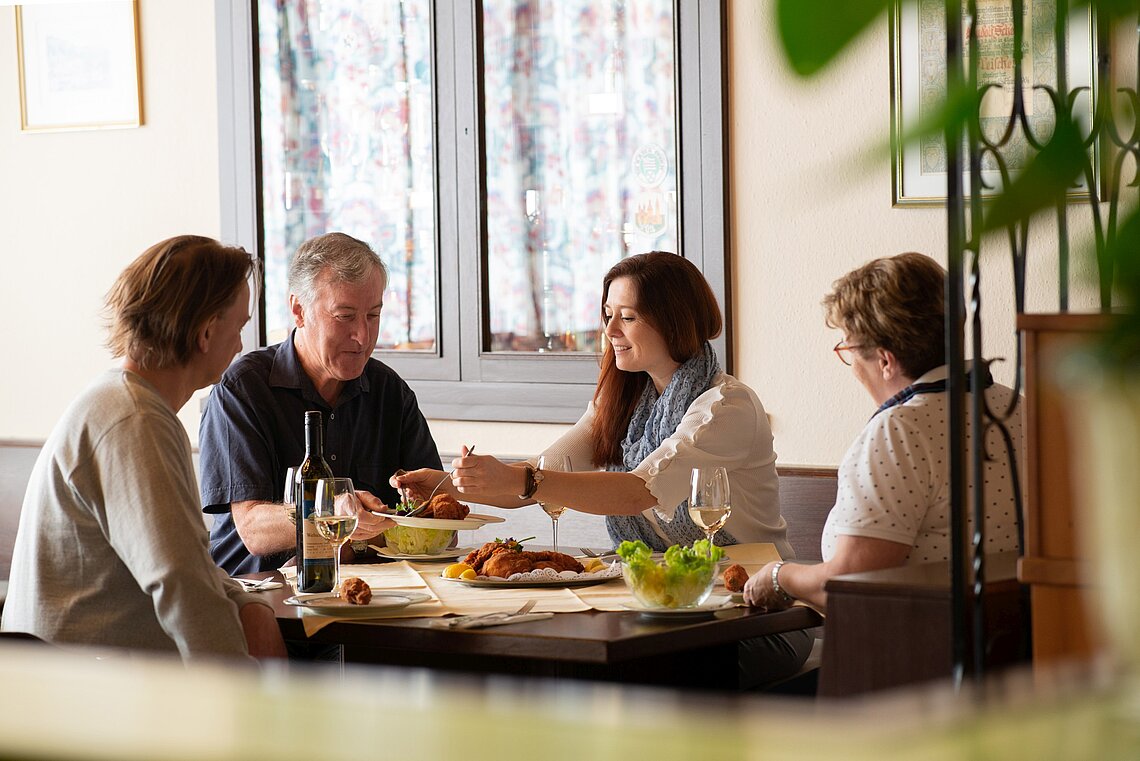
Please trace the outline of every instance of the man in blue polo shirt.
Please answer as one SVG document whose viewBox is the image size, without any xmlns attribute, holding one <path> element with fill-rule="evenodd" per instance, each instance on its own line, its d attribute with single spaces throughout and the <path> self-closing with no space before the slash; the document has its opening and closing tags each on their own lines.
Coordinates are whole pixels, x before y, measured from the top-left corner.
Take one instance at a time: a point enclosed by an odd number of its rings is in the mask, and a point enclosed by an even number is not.
<svg viewBox="0 0 1140 761">
<path fill-rule="evenodd" d="M 211 532 L 211 552 L 215 562 L 232 575 L 276 569 L 295 554 L 295 528 L 281 506 L 286 468 L 300 464 L 304 457 L 304 411 L 321 410 L 324 421 L 324 454 L 335 475 L 351 477 L 356 488 L 391 506 L 398 497 L 387 481 L 397 469 L 441 468 L 440 456 L 412 390 L 393 370 L 370 356 L 377 341 L 387 271 L 379 257 L 364 243 L 342 233 L 329 233 L 306 241 L 297 251 L 289 267 L 290 306 L 297 326 L 286 341 L 245 355 L 230 367 L 209 395 L 200 430 L 201 496 L 205 512 L 218 514 Z M 363 513 L 354 540 L 374 536 L 391 525 L 390 520 Z"/>
</svg>

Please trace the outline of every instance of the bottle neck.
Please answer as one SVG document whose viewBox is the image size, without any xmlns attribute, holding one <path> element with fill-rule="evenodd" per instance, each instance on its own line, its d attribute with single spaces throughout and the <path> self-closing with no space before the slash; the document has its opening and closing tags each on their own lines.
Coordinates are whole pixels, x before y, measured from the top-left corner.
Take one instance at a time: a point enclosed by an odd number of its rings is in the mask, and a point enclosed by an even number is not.
<svg viewBox="0 0 1140 761">
<path fill-rule="evenodd" d="M 305 437 L 306 459 L 319 458 L 323 457 L 322 427 L 320 418 L 314 414 L 308 414 L 305 420 Z"/>
</svg>

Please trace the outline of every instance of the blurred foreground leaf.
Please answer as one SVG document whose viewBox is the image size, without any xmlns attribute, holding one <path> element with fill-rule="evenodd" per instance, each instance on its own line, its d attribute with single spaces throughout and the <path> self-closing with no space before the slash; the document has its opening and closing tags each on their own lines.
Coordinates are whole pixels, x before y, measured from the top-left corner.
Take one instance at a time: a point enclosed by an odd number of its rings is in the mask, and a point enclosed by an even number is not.
<svg viewBox="0 0 1140 761">
<path fill-rule="evenodd" d="M 1073 186 L 1082 173 L 1087 159 L 1084 143 L 1077 127 L 1071 120 L 1062 119 L 1058 123 L 1050 140 L 1040 152 L 1036 154 L 1014 179 L 993 201 L 984 219 L 984 231 L 1003 230 L 1014 224 L 1027 220 L 1043 208 L 1053 208 Z"/>
<path fill-rule="evenodd" d="M 1114 279 L 1124 303 L 1124 311 L 1117 314 L 1107 338 L 1102 347 L 1107 365 L 1126 373 L 1134 373 L 1140 370 L 1140 312 L 1137 308 L 1140 303 L 1140 211 L 1134 210 L 1120 225 L 1114 238 L 1107 247 L 1106 254 L 1107 266 L 1115 270 L 1108 273 L 1110 285 Z"/>
<path fill-rule="evenodd" d="M 892 135 L 893 147 L 897 148 L 904 145 L 908 145 L 930 136 L 942 137 L 948 125 L 956 125 L 964 130 L 967 124 L 978 114 L 981 93 L 962 87 L 924 114 L 915 122 L 906 126 L 902 133 Z"/>
<path fill-rule="evenodd" d="M 891 5 L 891 0 L 778 0 L 776 8 L 779 34 L 788 60 L 794 70 L 801 76 L 810 76 L 821 70 L 849 45 L 852 41 Z"/>
</svg>

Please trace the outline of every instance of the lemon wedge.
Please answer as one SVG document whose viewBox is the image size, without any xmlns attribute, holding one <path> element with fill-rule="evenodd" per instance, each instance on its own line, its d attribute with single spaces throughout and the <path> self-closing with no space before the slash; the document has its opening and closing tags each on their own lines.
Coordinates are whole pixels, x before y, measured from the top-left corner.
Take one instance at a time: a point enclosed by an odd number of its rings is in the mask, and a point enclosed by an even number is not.
<svg viewBox="0 0 1140 761">
<path fill-rule="evenodd" d="M 443 577 L 450 579 L 460 578 L 463 573 L 467 571 L 471 571 L 474 573 L 470 565 L 461 562 L 452 564 L 446 567 L 443 572 Z"/>
<path fill-rule="evenodd" d="M 476 579 L 477 575 L 473 568 L 468 567 L 466 570 L 462 571 L 459 577 L 460 579 L 471 580 Z"/>
</svg>

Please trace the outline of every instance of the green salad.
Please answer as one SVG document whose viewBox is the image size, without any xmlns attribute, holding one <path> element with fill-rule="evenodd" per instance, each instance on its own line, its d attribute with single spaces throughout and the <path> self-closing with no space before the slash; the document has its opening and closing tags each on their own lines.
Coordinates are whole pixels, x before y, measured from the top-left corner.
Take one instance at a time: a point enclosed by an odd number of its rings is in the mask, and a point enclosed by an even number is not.
<svg viewBox="0 0 1140 761">
<path fill-rule="evenodd" d="M 714 583 L 719 561 L 724 557 L 724 550 L 701 538 L 690 547 L 675 545 L 667 549 L 662 559 L 657 560 L 648 546 L 642 541 L 625 541 L 616 549 L 623 562 L 623 575 L 635 597 L 644 605 L 651 607 L 677 608 L 699 605 L 706 599 Z"/>
<path fill-rule="evenodd" d="M 387 546 L 400 554 L 409 555 L 435 555 L 445 549 L 456 533 L 455 530 L 423 528 L 396 525 L 384 533 Z M 410 513 L 419 507 L 421 503 L 413 498 L 398 503 L 392 510 L 397 514 Z"/>
<path fill-rule="evenodd" d="M 454 530 L 420 528 L 397 525 L 387 530 L 384 534 L 387 546 L 393 549 L 399 554 L 412 555 L 434 555 L 442 551 L 449 543 L 456 533 Z"/>
</svg>

